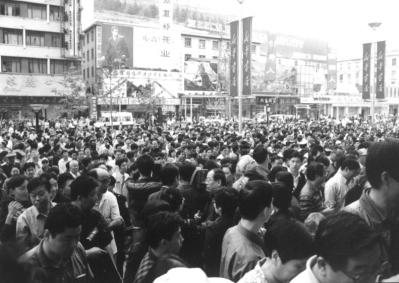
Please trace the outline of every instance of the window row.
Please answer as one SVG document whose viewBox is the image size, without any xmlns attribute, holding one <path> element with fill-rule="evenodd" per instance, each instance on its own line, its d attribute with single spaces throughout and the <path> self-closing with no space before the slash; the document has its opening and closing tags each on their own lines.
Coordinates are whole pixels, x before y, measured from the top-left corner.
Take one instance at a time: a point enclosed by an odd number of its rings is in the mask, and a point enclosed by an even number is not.
<svg viewBox="0 0 399 283">
<path fill-rule="evenodd" d="M 52 33 L 44 32 L 32 31 L 26 30 L 26 45 L 46 47 L 59 47 L 59 48 L 63 46 L 63 38 L 64 38 L 63 34 Z M 23 31 L 18 29 L 10 29 L 0 28 L 0 43 L 6 44 L 19 45 L 23 45 Z"/>
<path fill-rule="evenodd" d="M 46 5 L 20 2 L 18 4 L 14 1 L 0 1 L 0 15 L 10 16 L 14 16 L 30 18 L 34 19 L 47 20 L 47 9 Z M 49 18 L 50 21 L 58 21 L 62 20 L 63 10 L 62 6 L 56 6 L 50 5 L 50 9 Z"/>
<path fill-rule="evenodd" d="M 7 57 L 3 56 L 2 59 L 2 63 L 1 68 L 2 72 L 11 73 L 19 73 L 40 74 L 48 74 L 47 65 L 47 59 L 22 58 L 14 57 Z M 63 74 L 68 71 L 69 65 L 68 61 L 58 60 L 50 60 L 50 74 Z"/>
<path fill-rule="evenodd" d="M 95 76 L 95 70 L 93 66 L 91 68 L 89 67 L 86 69 L 84 69 L 82 70 L 83 80 L 89 79 L 90 77 L 94 78 Z M 90 69 L 91 71 L 91 76 L 90 73 Z"/>
</svg>

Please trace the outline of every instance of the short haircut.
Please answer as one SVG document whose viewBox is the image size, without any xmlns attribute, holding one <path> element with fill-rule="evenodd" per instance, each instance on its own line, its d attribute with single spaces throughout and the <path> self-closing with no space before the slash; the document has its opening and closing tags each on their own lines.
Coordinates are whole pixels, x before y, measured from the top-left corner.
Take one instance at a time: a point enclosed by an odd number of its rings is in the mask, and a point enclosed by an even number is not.
<svg viewBox="0 0 399 283">
<path fill-rule="evenodd" d="M 328 167 L 330 165 L 330 161 L 328 157 L 321 155 L 317 157 L 316 157 L 315 161 L 321 163 L 325 166 Z"/>
<path fill-rule="evenodd" d="M 145 154 L 141 156 L 136 160 L 136 165 L 140 174 L 146 177 L 148 177 L 150 176 L 154 166 L 154 161 L 152 157 L 146 154 Z"/>
<path fill-rule="evenodd" d="M 222 169 L 215 169 L 213 170 L 214 174 L 213 177 L 214 181 L 219 181 L 220 179 L 221 183 L 221 187 L 222 185 L 223 187 L 227 185 L 226 175 L 224 173 Z"/>
<path fill-rule="evenodd" d="M 322 177 L 324 174 L 324 168 L 322 163 L 315 162 L 311 162 L 308 166 L 306 170 L 306 178 L 311 181 L 313 181 L 315 180 L 317 176 Z"/>
<path fill-rule="evenodd" d="M 295 221 L 287 219 L 273 222 L 273 223 L 266 232 L 264 236 L 264 241 L 266 256 L 271 257 L 272 251 L 277 251 L 283 264 L 291 260 L 299 260 L 306 259 L 313 255 L 314 255 L 315 249 L 313 238 L 303 225 Z"/>
<path fill-rule="evenodd" d="M 136 153 L 132 151 L 128 151 L 126 155 L 128 159 L 133 158 L 135 154 Z"/>
<path fill-rule="evenodd" d="M 40 178 L 41 177 L 36 177 L 32 179 L 28 182 L 27 188 L 29 193 L 33 192 L 33 191 L 39 187 L 43 186 L 49 193 L 51 189 L 51 185 L 48 180 Z"/>
<path fill-rule="evenodd" d="M 68 180 L 74 180 L 73 176 L 68 173 L 64 173 L 60 175 L 59 174 L 58 181 L 58 187 L 60 188 L 64 188 Z"/>
<path fill-rule="evenodd" d="M 259 164 L 261 164 L 265 162 L 266 161 L 268 156 L 268 152 L 266 148 L 262 145 L 257 145 L 259 146 L 256 146 L 253 152 L 253 157 L 255 161 Z"/>
<path fill-rule="evenodd" d="M 50 173 L 44 173 L 39 176 L 42 179 L 49 181 L 52 179 L 56 180 L 56 181 L 58 180 L 58 176 L 54 173 L 52 172 Z"/>
<path fill-rule="evenodd" d="M 257 180 L 253 181 L 249 181 L 245 186 L 239 193 L 239 207 L 242 218 L 248 220 L 253 220 L 267 207 L 271 207 L 272 195 L 272 189 L 271 184 L 266 181 Z"/>
<path fill-rule="evenodd" d="M 299 151 L 294 150 L 290 155 L 288 159 L 289 160 L 294 159 L 292 158 L 297 158 L 302 161 L 303 160 L 303 156 L 301 155 Z"/>
<path fill-rule="evenodd" d="M 180 190 L 176 188 L 168 188 L 162 191 L 161 192 L 160 199 L 166 201 L 170 206 L 170 210 L 176 212 L 178 211 L 183 201 L 183 196 Z"/>
<path fill-rule="evenodd" d="M 87 175 L 82 175 L 84 176 L 80 176 L 74 180 L 71 184 L 71 200 L 73 201 L 77 200 L 78 196 L 84 197 L 88 197 L 91 192 L 96 189 L 99 184 L 99 182 L 95 179 L 94 178 Z"/>
<path fill-rule="evenodd" d="M 174 164 L 168 163 L 164 166 L 162 167 L 161 172 L 161 180 L 162 184 L 168 186 L 173 185 L 176 179 L 179 175 L 179 169 Z"/>
<path fill-rule="evenodd" d="M 289 188 L 291 192 L 292 191 L 294 187 L 294 180 L 293 176 L 290 172 L 286 171 L 281 171 L 276 174 L 276 182 L 278 182 L 282 183 L 287 186 L 288 190 Z"/>
<path fill-rule="evenodd" d="M 366 158 L 366 174 L 369 181 L 372 187 L 377 188 L 381 187 L 381 173 L 385 171 L 394 179 L 399 182 L 399 139 L 388 139 L 383 142 L 373 143 L 368 149 L 368 154 Z"/>
<path fill-rule="evenodd" d="M 35 163 L 31 162 L 28 162 L 24 164 L 23 169 L 24 172 L 28 170 L 28 168 L 36 168 L 36 167 Z"/>
<path fill-rule="evenodd" d="M 339 213 L 327 216 L 326 218 L 321 221 L 315 235 L 316 254 L 324 258 L 331 266 L 335 270 L 342 270 L 346 265 L 349 258 L 357 256 L 361 253 L 369 249 L 379 242 L 380 239 L 378 234 L 374 232 L 360 216 L 346 212 L 339 212 Z"/>
<path fill-rule="evenodd" d="M 82 220 L 83 218 L 81 210 L 77 207 L 71 204 L 63 203 L 65 204 L 59 204 L 52 208 L 49 213 L 45 223 L 44 229 L 47 229 L 54 238 L 58 234 L 63 233 L 66 229 L 71 228 L 76 228 L 82 225 Z"/>
<path fill-rule="evenodd" d="M 360 165 L 356 158 L 348 156 L 342 161 L 340 168 L 343 169 L 348 168 L 350 170 L 358 170 L 360 169 Z M 398 163 L 399 165 L 399 162 Z"/>
<path fill-rule="evenodd" d="M 268 175 L 269 180 L 272 182 L 274 182 L 276 179 L 277 172 L 278 173 L 282 171 L 287 171 L 286 167 L 280 166 L 276 166 L 274 167 L 270 170 L 270 171 Z"/>
<path fill-rule="evenodd" d="M 190 162 L 185 161 L 179 165 L 179 170 L 180 178 L 185 181 L 189 182 L 196 168 L 195 165 Z"/>
<path fill-rule="evenodd" d="M 22 175 L 15 175 L 17 176 L 12 176 L 6 183 L 6 188 L 7 190 L 14 189 L 22 185 L 27 180 L 26 176 Z"/>
<path fill-rule="evenodd" d="M 224 215 L 233 216 L 235 213 L 237 209 L 238 205 L 238 193 L 235 189 L 229 188 L 222 188 L 222 189 L 216 192 L 215 197 L 214 196 L 216 206 L 221 208 L 222 210 L 222 215 Z"/>
<path fill-rule="evenodd" d="M 148 217 L 147 233 L 146 238 L 150 247 L 154 248 L 158 247 L 162 239 L 171 240 L 174 233 L 178 231 L 181 226 L 183 222 L 180 216 L 176 213 L 163 211 L 152 215 Z"/>
<path fill-rule="evenodd" d="M 272 200 L 273 206 L 274 206 L 280 210 L 278 211 L 287 212 L 291 206 L 292 194 L 292 189 L 287 186 L 283 183 L 278 182 L 272 184 L 273 194 L 273 202 Z"/>
<path fill-rule="evenodd" d="M 119 167 L 124 163 L 126 163 L 124 162 L 128 163 L 128 159 L 126 158 L 120 158 L 116 160 L 115 165 Z"/>
</svg>

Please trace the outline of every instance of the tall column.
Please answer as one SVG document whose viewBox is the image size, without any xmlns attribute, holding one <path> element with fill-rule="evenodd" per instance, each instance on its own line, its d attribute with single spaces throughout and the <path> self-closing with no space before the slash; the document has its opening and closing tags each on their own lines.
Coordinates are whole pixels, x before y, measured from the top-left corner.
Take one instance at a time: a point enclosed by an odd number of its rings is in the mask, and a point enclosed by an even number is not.
<svg viewBox="0 0 399 283">
<path fill-rule="evenodd" d="M 26 48 L 26 30 L 27 29 L 23 28 L 23 47 Z"/>
<path fill-rule="evenodd" d="M 191 96 L 190 98 L 190 114 L 191 124 L 193 121 L 193 100 L 192 102 L 193 98 Z"/>
<path fill-rule="evenodd" d="M 50 69 L 50 58 L 47 58 L 47 74 L 50 75 L 51 74 Z"/>
<path fill-rule="evenodd" d="M 0 74 L 2 71 L 2 66 L 1 68 L 2 64 L 2 58 L 0 54 Z"/>
<path fill-rule="evenodd" d="M 47 23 L 51 22 L 50 21 L 50 5 L 48 4 L 46 5 L 47 15 Z"/>
</svg>

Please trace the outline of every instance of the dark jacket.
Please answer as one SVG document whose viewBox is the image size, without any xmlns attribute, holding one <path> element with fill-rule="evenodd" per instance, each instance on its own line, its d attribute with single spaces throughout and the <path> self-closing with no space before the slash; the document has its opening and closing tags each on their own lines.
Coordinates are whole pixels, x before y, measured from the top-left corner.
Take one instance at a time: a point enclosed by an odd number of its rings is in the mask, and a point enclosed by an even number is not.
<svg viewBox="0 0 399 283">
<path fill-rule="evenodd" d="M 224 235 L 227 229 L 235 225 L 233 218 L 233 216 L 228 216 L 224 215 L 216 219 L 216 221 L 206 228 L 203 249 L 204 268 L 206 273 L 209 277 L 219 277 L 219 269 L 221 254 L 222 244 Z"/>
<path fill-rule="evenodd" d="M 177 255 L 169 254 L 158 258 L 152 267 L 143 281 L 143 283 L 153 283 L 155 279 L 167 273 L 170 269 L 178 267 L 187 267 L 187 264 L 179 257 Z"/>
</svg>

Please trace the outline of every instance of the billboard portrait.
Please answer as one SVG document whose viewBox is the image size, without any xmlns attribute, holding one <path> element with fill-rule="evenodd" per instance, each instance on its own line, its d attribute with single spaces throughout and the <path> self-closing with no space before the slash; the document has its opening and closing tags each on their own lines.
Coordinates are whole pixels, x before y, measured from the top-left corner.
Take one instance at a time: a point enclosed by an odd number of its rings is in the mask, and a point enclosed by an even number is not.
<svg viewBox="0 0 399 283">
<path fill-rule="evenodd" d="M 133 67 L 133 29 L 129 27 L 120 26 L 114 25 L 102 25 L 102 54 L 105 58 L 106 62 L 112 62 L 117 61 L 129 68 Z"/>
<path fill-rule="evenodd" d="M 218 91 L 218 85 L 217 64 L 207 61 L 199 59 L 190 59 L 184 62 L 184 91 Z"/>
</svg>

